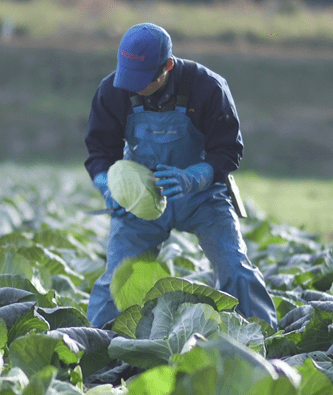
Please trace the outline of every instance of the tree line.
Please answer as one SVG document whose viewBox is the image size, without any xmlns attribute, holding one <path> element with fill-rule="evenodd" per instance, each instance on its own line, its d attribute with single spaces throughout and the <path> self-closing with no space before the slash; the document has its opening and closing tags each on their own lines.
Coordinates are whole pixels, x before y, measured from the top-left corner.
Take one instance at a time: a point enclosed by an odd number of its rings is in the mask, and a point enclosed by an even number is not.
<svg viewBox="0 0 333 395">
<path fill-rule="evenodd" d="M 333 5 L 333 0 L 248 0 L 246 1 L 259 4 L 276 3 L 284 3 L 293 4 L 298 2 L 313 6 L 328 6 Z M 162 2 L 179 3 L 207 3 L 205 4 L 214 3 L 234 3 L 239 0 L 146 0 L 152 3 Z M 80 0 L 54 0 L 63 3 L 69 3 L 74 4 L 80 2 Z M 34 0 L 8 0 L 6 1 L 19 2 L 30 2 Z M 126 0 L 129 2 L 140 2 L 145 1 L 143 0 Z"/>
<path fill-rule="evenodd" d="M 288 5 L 290 6 L 297 5 L 297 3 L 302 3 L 311 6 L 333 6 L 333 0 L 275 0 L 247 0 L 248 2 L 253 3 L 259 4 L 276 3 L 281 3 L 281 5 Z M 176 3 L 211 4 L 223 3 L 227 4 L 236 3 L 238 0 L 149 0 L 149 2 L 154 3 L 165 1 L 164 2 Z M 142 0 L 128 0 L 126 1 L 134 3 L 137 2 L 142 2 Z M 28 0 L 15 0 L 18 1 L 30 1 Z"/>
</svg>

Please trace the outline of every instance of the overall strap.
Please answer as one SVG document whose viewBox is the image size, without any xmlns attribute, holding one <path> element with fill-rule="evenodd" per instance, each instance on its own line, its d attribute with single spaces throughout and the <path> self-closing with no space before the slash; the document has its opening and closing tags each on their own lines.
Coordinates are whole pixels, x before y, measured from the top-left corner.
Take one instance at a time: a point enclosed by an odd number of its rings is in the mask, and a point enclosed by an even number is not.
<svg viewBox="0 0 333 395">
<path fill-rule="evenodd" d="M 186 112 L 187 103 L 189 98 L 189 95 L 193 79 L 195 70 L 195 62 L 193 61 L 184 59 L 184 70 L 182 74 L 181 81 L 178 90 L 177 94 L 176 109 L 177 110 L 184 113 Z"/>
</svg>

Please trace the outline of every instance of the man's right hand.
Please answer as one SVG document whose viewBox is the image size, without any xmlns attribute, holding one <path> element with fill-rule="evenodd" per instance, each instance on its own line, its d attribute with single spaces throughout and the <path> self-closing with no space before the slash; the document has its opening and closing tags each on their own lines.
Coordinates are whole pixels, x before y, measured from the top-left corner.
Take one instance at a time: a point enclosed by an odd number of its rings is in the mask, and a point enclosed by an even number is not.
<svg viewBox="0 0 333 395">
<path fill-rule="evenodd" d="M 137 218 L 133 213 L 127 212 L 125 208 L 121 207 L 111 196 L 111 192 L 108 187 L 107 178 L 107 172 L 101 172 L 94 177 L 93 183 L 95 187 L 99 189 L 102 195 L 105 200 L 107 208 L 112 209 L 111 217 L 115 218 L 121 217 L 129 219 Z"/>
</svg>

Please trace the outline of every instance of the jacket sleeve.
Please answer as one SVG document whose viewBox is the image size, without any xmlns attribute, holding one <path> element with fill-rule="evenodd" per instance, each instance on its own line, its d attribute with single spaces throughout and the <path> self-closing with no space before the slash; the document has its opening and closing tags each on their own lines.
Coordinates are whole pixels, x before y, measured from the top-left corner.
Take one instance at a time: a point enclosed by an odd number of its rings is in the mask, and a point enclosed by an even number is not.
<svg viewBox="0 0 333 395">
<path fill-rule="evenodd" d="M 205 136 L 205 145 L 206 157 L 205 161 L 213 167 L 214 171 L 214 178 L 213 182 L 223 182 L 226 176 L 232 171 L 238 168 L 243 152 L 243 142 L 241 133 L 239 120 L 235 104 L 228 85 L 226 81 L 221 78 L 214 88 L 203 119 L 203 128 Z"/>
<path fill-rule="evenodd" d="M 92 103 L 85 140 L 89 155 L 85 162 L 85 166 L 92 180 L 99 172 L 107 171 L 112 164 L 123 157 L 124 137 L 124 131 L 120 119 L 115 115 L 117 112 L 117 97 L 112 97 L 112 89 L 102 82 L 94 96 Z"/>
</svg>

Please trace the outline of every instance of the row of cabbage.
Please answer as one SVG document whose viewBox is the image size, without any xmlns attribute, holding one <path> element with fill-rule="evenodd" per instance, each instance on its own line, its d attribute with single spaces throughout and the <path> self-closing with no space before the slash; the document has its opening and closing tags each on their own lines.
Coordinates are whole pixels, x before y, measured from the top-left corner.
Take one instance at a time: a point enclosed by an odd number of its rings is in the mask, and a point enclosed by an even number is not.
<svg viewBox="0 0 333 395">
<path fill-rule="evenodd" d="M 85 210 L 101 208 L 103 203 L 82 169 L 66 168 L 55 169 L 49 166 L 37 166 L 26 169 L 11 164 L 1 166 L 0 215 L 0 336 L 0 393 L 24 395 L 79 394 L 217 394 L 333 394 L 333 330 L 333 296 L 331 290 L 333 279 L 333 254 L 329 246 L 322 245 L 316 237 L 302 230 L 275 222 L 257 209 L 251 202 L 247 202 L 249 218 L 242 221 L 242 230 L 247 243 L 249 256 L 253 263 L 260 267 L 277 308 L 280 330 L 275 333 L 267 324 L 257 319 L 245 319 L 235 311 L 237 300 L 229 295 L 213 289 L 210 266 L 194 236 L 174 231 L 155 262 L 145 257 L 127 261 L 117 272 L 111 287 L 122 315 L 102 329 L 92 328 L 85 317 L 90 289 L 103 270 L 109 223 L 108 216 L 90 217 Z M 138 276 L 146 282 L 138 281 Z"/>
</svg>

